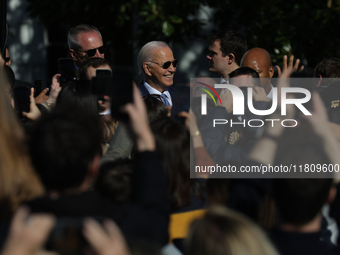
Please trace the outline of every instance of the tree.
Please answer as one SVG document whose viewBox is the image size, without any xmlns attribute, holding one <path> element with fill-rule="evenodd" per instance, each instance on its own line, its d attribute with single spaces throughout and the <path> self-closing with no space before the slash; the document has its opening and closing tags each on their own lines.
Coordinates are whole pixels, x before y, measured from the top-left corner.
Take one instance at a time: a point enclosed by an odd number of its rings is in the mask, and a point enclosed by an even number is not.
<svg viewBox="0 0 340 255">
<path fill-rule="evenodd" d="M 71 26 L 83 23 L 89 23 L 99 28 L 108 44 L 113 46 L 116 50 L 116 59 L 119 59 L 119 64 L 132 64 L 132 50 L 133 42 L 137 42 L 136 46 L 142 46 L 147 42 L 153 40 L 163 40 L 167 42 L 184 43 L 186 38 L 194 38 L 198 36 L 201 26 L 205 23 L 196 19 L 194 15 L 204 1 L 185 1 L 175 0 L 171 2 L 164 0 L 132 0 L 128 1 L 118 0 L 113 1 L 105 0 L 75 0 L 71 1 L 61 0 L 46 1 L 34 0 L 28 0 L 30 4 L 28 9 L 33 17 L 39 17 L 46 28 L 59 23 L 67 32 Z M 62 40 L 66 42 L 65 33 Z"/>
<path fill-rule="evenodd" d="M 244 32 L 247 38 L 250 47 L 261 47 L 266 49 L 271 53 L 274 64 L 279 64 L 284 54 L 293 55 L 307 61 L 309 66 L 314 66 L 321 61 L 323 57 L 340 57 L 340 50 L 338 46 L 340 41 L 340 37 L 338 32 L 340 27 L 340 0 L 332 2 L 332 0 L 317 1 L 299 0 L 301 1 L 287 0 L 274 0 L 270 2 L 262 0 L 260 1 L 247 1 L 243 0 L 235 1 L 228 0 L 228 1 L 213 0 L 208 3 L 212 6 L 218 6 L 214 21 L 216 25 L 217 29 L 226 28 L 230 28 Z"/>
<path fill-rule="evenodd" d="M 71 26 L 81 23 L 89 23 L 98 27 L 103 33 L 108 43 L 116 49 L 116 58 L 126 64 L 132 64 L 132 45 L 139 47 L 151 40 L 162 40 L 175 43 L 182 44 L 189 39 L 193 39 L 201 36 L 200 31 L 205 22 L 196 18 L 196 13 L 202 5 L 208 5 L 215 8 L 216 12 L 212 20 L 216 31 L 227 28 L 238 30 L 245 34 L 250 48 L 255 46 L 265 48 L 271 53 L 274 64 L 280 64 L 284 54 L 293 54 L 309 64 L 309 66 L 315 66 L 323 57 L 340 56 L 340 50 L 338 46 L 340 41 L 339 31 L 340 25 L 340 0 L 309 1 L 305 0 L 274 0 L 270 2 L 264 0 L 256 1 L 240 0 L 236 1 L 228 0 L 190 0 L 186 1 L 174 0 L 170 2 L 165 0 L 132 0 L 128 1 L 118 0 L 113 1 L 105 0 L 56 0 L 50 1 L 28 0 L 30 4 L 29 9 L 34 17 L 38 16 L 47 27 L 53 24 L 60 24 L 68 30 Z"/>
</svg>

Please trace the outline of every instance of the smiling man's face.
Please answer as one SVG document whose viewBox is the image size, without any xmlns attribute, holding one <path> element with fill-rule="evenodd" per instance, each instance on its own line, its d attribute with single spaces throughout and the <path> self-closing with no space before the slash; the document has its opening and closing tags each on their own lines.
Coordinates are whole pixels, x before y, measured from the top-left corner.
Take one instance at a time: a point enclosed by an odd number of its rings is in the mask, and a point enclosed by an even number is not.
<svg viewBox="0 0 340 255">
<path fill-rule="evenodd" d="M 163 68 L 164 63 L 169 62 L 175 61 L 172 50 L 168 47 L 160 49 L 155 49 L 152 53 L 152 61 L 147 63 L 146 70 L 145 70 L 147 75 L 150 76 L 151 86 L 158 90 L 164 90 L 160 92 L 162 92 L 172 85 L 173 85 L 173 80 L 176 69 L 172 64 L 166 69 Z"/>
</svg>

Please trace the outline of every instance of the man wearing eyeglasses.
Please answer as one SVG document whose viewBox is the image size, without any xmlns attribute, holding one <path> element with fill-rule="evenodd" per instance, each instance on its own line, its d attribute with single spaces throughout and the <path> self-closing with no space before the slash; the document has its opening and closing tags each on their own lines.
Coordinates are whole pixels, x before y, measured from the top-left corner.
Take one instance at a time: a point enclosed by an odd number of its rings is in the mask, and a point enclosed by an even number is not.
<svg viewBox="0 0 340 255">
<path fill-rule="evenodd" d="M 89 25 L 85 24 L 81 24 L 70 29 L 68 36 L 68 40 L 69 52 L 72 58 L 74 58 L 76 62 L 76 66 L 78 67 L 86 60 L 93 57 L 104 58 L 104 55 L 106 47 L 103 44 L 102 37 L 100 31 L 96 27 Z"/>
<path fill-rule="evenodd" d="M 143 96 L 154 94 L 159 95 L 162 102 L 168 107 L 172 106 L 173 79 L 175 74 L 178 61 L 174 59 L 173 52 L 165 42 L 159 41 L 153 41 L 144 45 L 140 51 L 138 55 L 138 63 L 139 73 L 144 73 L 144 81 L 138 86 Z"/>
</svg>

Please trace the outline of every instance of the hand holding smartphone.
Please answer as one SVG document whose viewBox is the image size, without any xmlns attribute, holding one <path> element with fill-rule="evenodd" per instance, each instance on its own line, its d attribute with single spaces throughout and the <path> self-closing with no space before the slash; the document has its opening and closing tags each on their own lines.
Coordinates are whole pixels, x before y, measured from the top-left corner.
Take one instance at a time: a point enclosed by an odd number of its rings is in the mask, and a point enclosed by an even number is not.
<svg viewBox="0 0 340 255">
<path fill-rule="evenodd" d="M 128 71 L 114 70 L 112 73 L 112 79 L 113 85 L 112 83 L 111 98 L 111 115 L 113 119 L 118 120 L 128 121 L 129 117 L 126 113 L 122 113 L 121 111 L 121 107 L 129 103 L 133 103 L 133 86 L 132 73 Z"/>
<path fill-rule="evenodd" d="M 13 90 L 13 94 L 15 109 L 18 115 L 19 119 L 23 120 L 24 118 L 24 116 L 22 114 L 22 112 L 29 112 L 30 110 L 30 100 L 31 88 L 28 86 L 18 86 L 20 87 L 15 87 Z"/>
<path fill-rule="evenodd" d="M 61 87 L 65 85 L 68 82 L 76 80 L 76 76 L 75 61 L 73 58 L 61 58 L 58 60 L 59 72 L 61 75 L 59 79 L 60 79 L 60 85 Z"/>
</svg>

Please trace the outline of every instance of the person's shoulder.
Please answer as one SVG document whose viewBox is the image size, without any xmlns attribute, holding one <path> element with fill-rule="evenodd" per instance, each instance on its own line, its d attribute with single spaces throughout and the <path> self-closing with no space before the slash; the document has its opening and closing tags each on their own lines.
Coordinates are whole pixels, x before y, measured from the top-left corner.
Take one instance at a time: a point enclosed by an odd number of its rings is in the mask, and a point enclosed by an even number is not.
<svg viewBox="0 0 340 255">
<path fill-rule="evenodd" d="M 143 81 L 137 86 L 140 91 L 143 97 L 144 96 L 148 95 L 150 94 L 146 87 L 145 88 L 144 81 Z"/>
<path fill-rule="evenodd" d="M 173 95 L 173 93 L 175 89 L 175 87 L 173 85 L 168 88 L 168 91 L 172 97 Z"/>
<path fill-rule="evenodd" d="M 137 85 L 138 88 L 145 87 L 144 85 L 144 81 L 143 81 L 138 84 L 140 85 Z"/>
</svg>

